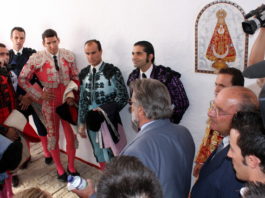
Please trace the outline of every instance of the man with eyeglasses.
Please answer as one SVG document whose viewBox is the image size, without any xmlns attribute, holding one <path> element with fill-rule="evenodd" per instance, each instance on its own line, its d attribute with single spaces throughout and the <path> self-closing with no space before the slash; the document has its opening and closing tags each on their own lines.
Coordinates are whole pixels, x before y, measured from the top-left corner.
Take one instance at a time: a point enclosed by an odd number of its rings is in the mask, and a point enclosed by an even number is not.
<svg viewBox="0 0 265 198">
<path fill-rule="evenodd" d="M 245 111 L 256 110 L 258 107 L 258 101 L 256 95 L 250 90 L 246 88 L 237 86 L 222 89 L 216 97 L 211 108 L 208 113 L 209 118 L 210 122 L 210 128 L 217 131 L 224 137 L 222 141 L 217 148 L 210 156 L 202 167 L 197 181 L 193 187 L 191 193 L 191 198 L 216 198 L 214 197 L 223 198 L 239 198 L 240 196 L 239 190 L 240 190 L 244 183 L 244 182 L 238 180 L 235 173 L 231 160 L 227 156 L 228 151 L 230 147 L 229 144 L 229 131 L 230 133 L 232 119 L 235 113 L 239 111 Z"/>
<path fill-rule="evenodd" d="M 200 170 L 205 161 L 207 160 L 210 155 L 217 147 L 222 140 L 223 138 L 219 133 L 218 131 L 214 130 L 213 130 L 209 127 L 209 123 L 207 125 L 203 139 L 194 161 L 195 161 L 195 165 L 193 171 L 193 175 L 194 177 L 198 177 L 199 173 Z M 232 68 L 224 68 L 218 71 L 217 76 L 215 82 L 215 88 L 214 92 L 216 97 L 219 92 L 223 89 L 227 87 L 236 86 L 244 86 L 244 78 L 241 71 L 235 68 L 231 67 Z"/>
<path fill-rule="evenodd" d="M 183 126 L 172 123 L 170 119 L 173 110 L 171 104 L 170 95 L 166 86 L 157 80 L 153 79 L 137 79 L 129 86 L 132 90 L 131 107 L 131 120 L 140 130 L 135 137 L 122 151 L 119 155 L 124 155 L 137 157 L 145 166 L 155 173 L 161 185 L 164 198 L 184 198 L 188 197 L 191 181 L 191 174 L 195 148 L 193 139 L 188 129 Z M 81 197 L 86 197 L 94 192 L 93 185 L 89 185 L 86 190 L 74 191 Z M 81 196 L 83 192 L 87 195 Z"/>
</svg>

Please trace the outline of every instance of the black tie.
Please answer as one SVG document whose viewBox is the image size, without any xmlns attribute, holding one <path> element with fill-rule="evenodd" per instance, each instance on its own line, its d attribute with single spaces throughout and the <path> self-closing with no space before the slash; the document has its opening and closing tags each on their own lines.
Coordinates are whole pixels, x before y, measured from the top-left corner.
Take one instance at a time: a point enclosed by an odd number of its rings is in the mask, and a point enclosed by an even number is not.
<svg viewBox="0 0 265 198">
<path fill-rule="evenodd" d="M 17 54 L 18 57 L 22 55 L 21 54 L 19 51 Z"/>
<path fill-rule="evenodd" d="M 59 71 L 58 61 L 57 60 L 57 56 L 53 56 L 54 61 L 56 70 Z"/>
<path fill-rule="evenodd" d="M 92 69 L 93 73 L 93 77 L 94 76 L 96 72 L 96 68 L 94 68 Z"/>
<path fill-rule="evenodd" d="M 147 78 L 147 77 L 145 73 L 142 73 L 142 78 Z"/>
</svg>

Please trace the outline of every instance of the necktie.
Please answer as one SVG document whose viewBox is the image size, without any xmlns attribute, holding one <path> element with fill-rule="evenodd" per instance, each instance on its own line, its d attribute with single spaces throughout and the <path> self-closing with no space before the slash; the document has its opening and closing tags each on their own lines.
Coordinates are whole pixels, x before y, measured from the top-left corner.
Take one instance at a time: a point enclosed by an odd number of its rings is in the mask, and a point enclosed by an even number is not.
<svg viewBox="0 0 265 198">
<path fill-rule="evenodd" d="M 217 150 L 215 154 L 219 153 L 224 147 L 223 141 L 218 145 Z"/>
<path fill-rule="evenodd" d="M 147 78 L 147 77 L 145 73 L 142 73 L 142 78 Z"/>
<path fill-rule="evenodd" d="M 17 54 L 18 57 L 22 55 L 21 54 L 19 51 Z"/>
<path fill-rule="evenodd" d="M 59 71 L 58 61 L 57 60 L 57 56 L 53 56 L 54 61 L 56 70 Z"/>
<path fill-rule="evenodd" d="M 93 73 L 93 77 L 94 76 L 96 72 L 96 68 L 94 68 L 92 69 Z"/>
<path fill-rule="evenodd" d="M 212 156 L 211 160 L 213 160 L 217 155 L 221 150 L 222 152 L 222 150 L 224 147 L 223 140 L 218 146 L 216 151 L 214 155 Z"/>
</svg>

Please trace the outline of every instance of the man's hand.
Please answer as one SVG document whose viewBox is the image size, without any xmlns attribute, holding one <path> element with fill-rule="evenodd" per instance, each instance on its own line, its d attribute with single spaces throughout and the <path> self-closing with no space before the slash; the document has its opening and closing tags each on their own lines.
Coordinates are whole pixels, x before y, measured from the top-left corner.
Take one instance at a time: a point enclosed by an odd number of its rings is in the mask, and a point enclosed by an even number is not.
<svg viewBox="0 0 265 198">
<path fill-rule="evenodd" d="M 44 90 L 42 93 L 41 99 L 45 101 L 54 100 L 56 98 L 54 94 L 50 91 L 48 90 Z"/>
<path fill-rule="evenodd" d="M 198 177 L 200 172 L 200 170 L 203 165 L 202 163 L 196 163 L 193 169 L 193 175 L 194 177 Z"/>
<path fill-rule="evenodd" d="M 32 101 L 33 100 L 29 97 L 31 96 L 25 95 L 21 97 L 20 100 L 19 106 L 21 107 L 21 110 L 27 110 L 30 105 L 31 105 Z"/>
<path fill-rule="evenodd" d="M 74 98 L 70 97 L 68 97 L 66 98 L 66 102 L 69 106 L 73 106 L 75 103 Z"/>
<path fill-rule="evenodd" d="M 85 124 L 84 126 L 83 124 L 79 126 L 78 129 L 78 133 L 82 138 L 86 138 L 87 137 L 86 134 L 86 129 Z"/>
<path fill-rule="evenodd" d="M 7 138 L 13 141 L 17 140 L 19 138 L 19 134 L 17 130 L 15 128 L 9 127 L 9 128 L 6 134 L 5 135 Z"/>
<path fill-rule="evenodd" d="M 87 182 L 88 184 L 86 188 L 82 190 L 79 190 L 75 189 L 71 191 L 75 193 L 81 198 L 88 198 L 95 193 L 95 189 L 93 181 L 91 179 L 87 179 Z"/>
</svg>

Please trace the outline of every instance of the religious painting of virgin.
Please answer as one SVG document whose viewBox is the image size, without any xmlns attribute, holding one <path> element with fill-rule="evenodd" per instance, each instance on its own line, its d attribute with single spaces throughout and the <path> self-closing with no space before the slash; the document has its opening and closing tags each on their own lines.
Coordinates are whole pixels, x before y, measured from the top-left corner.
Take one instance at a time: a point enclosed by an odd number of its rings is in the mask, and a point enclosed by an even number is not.
<svg viewBox="0 0 265 198">
<path fill-rule="evenodd" d="M 247 62 L 248 48 L 248 35 L 245 34 L 242 28 L 242 23 L 244 20 L 244 16 L 245 14 L 242 8 L 238 5 L 232 2 L 226 1 L 215 1 L 205 6 L 198 15 L 195 26 L 195 71 L 203 73 L 213 73 L 220 69 L 230 67 L 234 67 L 242 71 L 243 71 L 246 66 Z"/>
</svg>

